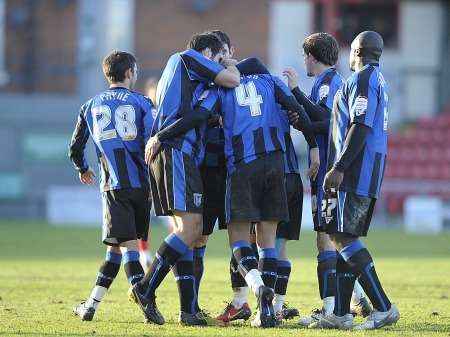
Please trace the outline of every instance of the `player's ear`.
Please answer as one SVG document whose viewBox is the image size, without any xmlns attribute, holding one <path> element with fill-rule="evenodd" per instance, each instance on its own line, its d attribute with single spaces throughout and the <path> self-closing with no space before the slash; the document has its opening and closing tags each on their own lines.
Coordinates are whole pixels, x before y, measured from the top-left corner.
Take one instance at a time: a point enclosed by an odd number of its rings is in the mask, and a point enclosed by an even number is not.
<svg viewBox="0 0 450 337">
<path fill-rule="evenodd" d="M 361 57 L 361 52 L 362 52 L 360 48 L 358 48 L 354 50 L 354 55 L 360 57 Z"/>
<path fill-rule="evenodd" d="M 212 52 L 210 48 L 208 47 L 209 48 L 205 48 L 202 52 L 202 53 L 206 58 L 211 59 L 212 55 Z"/>
</svg>

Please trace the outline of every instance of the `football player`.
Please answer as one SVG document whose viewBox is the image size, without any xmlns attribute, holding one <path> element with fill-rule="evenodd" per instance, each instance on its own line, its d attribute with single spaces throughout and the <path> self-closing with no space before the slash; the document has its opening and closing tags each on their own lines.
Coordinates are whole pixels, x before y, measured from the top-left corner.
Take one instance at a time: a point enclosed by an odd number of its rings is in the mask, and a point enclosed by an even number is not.
<svg viewBox="0 0 450 337">
<path fill-rule="evenodd" d="M 152 197 L 156 215 L 170 215 L 174 218 L 175 230 L 163 242 L 155 255 L 153 262 L 143 280 L 130 288 L 130 295 L 143 311 L 146 321 L 164 325 L 164 318 L 156 306 L 155 295 L 156 290 L 173 265 L 178 285 L 181 308 L 179 318 L 180 323 L 190 325 L 206 325 L 207 321 L 198 309 L 193 271 L 193 247 L 202 233 L 203 187 L 198 166 L 198 158 L 200 154 L 202 142 L 201 129 L 192 128 L 175 138 L 164 139 L 159 132 L 171 127 L 177 119 L 190 111 L 198 101 L 203 101 L 204 88 L 212 82 L 227 87 L 236 87 L 239 83 L 239 72 L 232 64 L 225 67 L 218 63 L 223 58 L 222 43 L 215 34 L 204 33 L 193 36 L 186 51 L 172 55 L 169 59 L 158 84 L 157 93 L 157 102 L 158 112 L 154 126 L 155 136 L 150 139 L 146 146 L 146 160 L 150 167 L 150 177 Z M 210 107 L 200 106 L 200 109 L 210 110 Z"/>
<path fill-rule="evenodd" d="M 302 104 L 312 121 L 314 131 L 320 154 L 321 164 L 316 180 L 310 180 L 311 190 L 311 201 L 314 229 L 317 233 L 317 248 L 319 253 L 317 257 L 317 274 L 319 293 L 322 300 L 322 308 L 313 310 L 311 316 L 302 317 L 299 321 L 300 325 L 307 327 L 313 322 L 318 320 L 321 314 L 329 314 L 334 310 L 335 274 L 337 257 L 338 253 L 325 230 L 321 215 L 324 202 L 323 181 L 325 177 L 328 147 L 329 122 L 331 117 L 331 111 L 335 94 L 342 86 L 344 80 L 335 68 L 338 60 L 339 48 L 336 39 L 330 34 L 321 32 L 312 34 L 305 39 L 303 44 L 304 62 L 307 75 L 316 78 L 309 97 L 308 97 L 299 89 L 297 72 L 289 66 L 283 73 L 288 79 L 288 85 L 298 102 Z M 370 305 L 363 295 L 358 282 L 355 282 L 355 288 L 352 303 L 352 312 L 366 317 L 371 311 Z"/>
<path fill-rule="evenodd" d="M 144 143 L 149 139 L 153 122 L 153 104 L 150 99 L 132 90 L 136 82 L 138 69 L 135 57 L 127 52 L 113 51 L 103 59 L 103 72 L 110 85 L 108 89 L 87 101 L 81 108 L 70 146 L 69 156 L 79 174 L 79 179 L 83 184 L 90 185 L 95 184 L 95 173 L 86 161 L 84 153 L 86 143 L 91 136 L 96 149 L 100 171 L 100 185 L 102 197 L 103 217 L 103 243 L 107 245 L 106 259 L 100 268 L 94 288 L 86 301 L 74 306 L 73 312 L 83 320 L 92 320 L 97 307 L 115 278 L 122 262 L 130 284 L 135 284 L 145 275 L 140 263 L 137 239 L 147 240 L 150 215 L 149 184 L 147 167 L 144 161 Z"/>
<path fill-rule="evenodd" d="M 354 330 L 376 329 L 396 323 L 400 317 L 399 311 L 386 294 L 377 275 L 373 260 L 368 250 L 359 238 L 367 236 L 376 200 L 379 196 L 385 168 L 387 149 L 388 96 L 385 80 L 380 70 L 379 61 L 383 48 L 383 39 L 376 31 L 366 31 L 359 34 L 352 42 L 349 63 L 353 74 L 346 81 L 343 87 L 336 95 L 333 107 L 327 167 L 328 171 L 324 179 L 325 207 L 323 214 L 325 220 L 325 229 L 339 252 L 336 268 L 336 287 L 334 312 L 321 318 L 310 325 L 315 328 L 353 329 L 353 316 L 350 311 L 350 303 L 355 280 L 358 279 L 374 308 L 365 323 L 354 327 Z"/>
</svg>

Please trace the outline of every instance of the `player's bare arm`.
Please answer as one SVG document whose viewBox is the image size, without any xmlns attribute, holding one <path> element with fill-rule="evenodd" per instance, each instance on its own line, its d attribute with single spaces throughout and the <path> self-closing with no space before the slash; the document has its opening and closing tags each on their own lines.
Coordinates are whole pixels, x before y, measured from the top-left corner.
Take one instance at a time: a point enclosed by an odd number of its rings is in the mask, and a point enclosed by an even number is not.
<svg viewBox="0 0 450 337">
<path fill-rule="evenodd" d="M 219 72 L 219 73 L 214 80 L 214 83 L 227 88 L 234 88 L 240 85 L 240 73 L 238 69 L 237 69 L 235 65 L 237 62 L 234 64 L 231 63 L 230 59 L 227 60 L 223 60 L 222 62 L 230 62 L 228 66 L 225 63 L 226 68 Z"/>
</svg>

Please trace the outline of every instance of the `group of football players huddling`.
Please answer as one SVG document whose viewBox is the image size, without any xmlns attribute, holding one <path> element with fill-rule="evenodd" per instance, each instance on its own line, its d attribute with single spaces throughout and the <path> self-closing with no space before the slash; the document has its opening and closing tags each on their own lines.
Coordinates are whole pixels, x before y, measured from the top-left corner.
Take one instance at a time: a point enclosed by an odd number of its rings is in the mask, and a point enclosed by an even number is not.
<svg viewBox="0 0 450 337">
<path fill-rule="evenodd" d="M 367 235 L 376 201 L 382 184 L 387 152 L 388 95 L 379 63 L 383 48 L 383 38 L 375 31 L 365 31 L 356 36 L 351 45 L 349 64 L 353 73 L 346 81 L 336 69 L 339 53 L 338 43 L 332 35 L 322 32 L 312 34 L 304 39 L 302 48 L 306 74 L 316 80 L 309 95 L 300 90 L 297 72 L 290 66 L 283 71 L 287 85 L 256 58 L 248 58 L 239 62 L 233 58 L 234 48 L 227 34 L 217 29 L 193 35 L 186 50 L 171 55 L 158 83 L 155 102 L 134 90 L 139 67 L 133 54 L 114 50 L 104 58 L 102 67 L 110 88 L 90 99 L 81 107 L 69 150 L 69 155 L 83 184 L 95 184 L 95 173 L 85 159 L 85 145 L 91 136 L 98 156 L 103 216 L 103 243 L 107 246 L 106 255 L 89 298 L 73 306 L 73 312 L 83 320 L 90 321 L 123 264 L 130 285 L 128 296 L 143 312 L 146 323 L 164 324 L 165 320 L 156 304 L 156 290 L 171 269 L 174 273 L 178 288 L 180 302 L 179 323 L 191 326 L 217 325 L 224 326 L 235 320 L 248 320 L 252 315 L 247 296 L 249 290 L 257 297 L 257 308 L 251 326 L 267 328 L 275 327 L 299 315 L 298 310 L 287 305 L 285 299 L 291 268 L 286 242 L 299 239 L 302 216 L 303 186 L 291 132 L 301 131 L 308 145 L 312 214 L 317 240 L 317 278 L 322 307 L 299 319 L 298 324 L 303 327 L 363 330 L 376 329 L 396 323 L 400 317 L 398 309 L 390 302 L 377 275 L 371 255 L 359 238 Z M 216 226 L 228 231 L 231 258 L 229 268 L 233 297 L 222 313 L 213 318 L 199 307 L 198 297 L 204 268 L 204 257 L 208 239 Z M 151 210 L 157 216 L 171 216 L 173 229 L 160 245 L 146 273 L 139 260 L 138 240 L 148 238 Z M 359 326 L 353 324 L 355 314 L 368 318 Z"/>
</svg>

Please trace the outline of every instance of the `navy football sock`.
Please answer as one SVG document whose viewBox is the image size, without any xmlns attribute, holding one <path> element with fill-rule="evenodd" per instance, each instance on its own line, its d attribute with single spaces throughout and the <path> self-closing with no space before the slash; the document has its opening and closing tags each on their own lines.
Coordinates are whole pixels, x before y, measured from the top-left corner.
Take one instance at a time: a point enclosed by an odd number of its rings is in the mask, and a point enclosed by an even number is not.
<svg viewBox="0 0 450 337">
<path fill-rule="evenodd" d="M 238 263 L 238 268 L 241 274 L 244 278 L 247 284 L 252 290 L 255 295 L 259 295 L 259 290 L 261 286 L 264 286 L 264 283 L 258 270 L 258 265 L 257 260 L 251 247 L 247 240 L 240 240 L 234 242 L 232 246 L 233 250 L 233 254 L 235 258 Z"/>
<path fill-rule="evenodd" d="M 239 271 L 238 264 L 236 260 L 232 254 L 230 261 L 230 273 L 231 285 L 234 290 L 236 288 L 247 287 L 246 281 Z"/>
<path fill-rule="evenodd" d="M 123 254 L 123 257 L 124 269 L 129 283 L 132 285 L 140 281 L 144 276 L 144 271 L 139 261 L 139 252 L 137 251 L 128 251 Z"/>
<path fill-rule="evenodd" d="M 277 267 L 277 276 L 275 286 L 275 293 L 279 295 L 284 295 L 286 294 L 289 278 L 291 271 L 291 264 L 289 260 L 278 260 Z"/>
<path fill-rule="evenodd" d="M 261 248 L 260 251 L 259 256 L 258 269 L 260 270 L 262 279 L 265 285 L 270 288 L 274 289 L 277 278 L 277 271 L 278 265 L 277 256 L 277 252 L 275 248 Z"/>
<path fill-rule="evenodd" d="M 323 251 L 318 254 L 317 259 L 318 262 L 317 267 L 317 275 L 319 287 L 320 298 L 323 299 L 327 297 L 335 296 L 336 272 L 336 251 Z"/>
<path fill-rule="evenodd" d="M 96 282 L 96 286 L 100 286 L 109 289 L 110 286 L 119 272 L 122 258 L 121 253 L 107 252 L 105 261 L 100 268 L 98 274 Z"/>
<path fill-rule="evenodd" d="M 144 277 L 140 282 L 140 284 L 144 289 L 144 295 L 148 297 L 154 296 L 156 290 L 170 270 L 170 269 L 175 263 L 189 248 L 183 241 L 174 234 L 169 234 L 159 248 L 148 271 Z"/>
<path fill-rule="evenodd" d="M 198 310 L 197 296 L 195 280 L 193 273 L 193 249 L 188 249 L 183 256 L 180 257 L 174 266 L 173 269 L 178 288 L 180 303 L 180 310 L 186 313 L 195 314 Z"/>
<path fill-rule="evenodd" d="M 371 255 L 360 240 L 355 240 L 341 250 L 341 254 L 358 278 L 359 283 L 370 300 L 374 308 L 379 311 L 387 311 L 391 308 L 391 303 L 384 291 L 377 275 Z"/>
<path fill-rule="evenodd" d="M 195 277 L 196 287 L 196 291 L 198 295 L 201 280 L 204 272 L 204 256 L 206 248 L 206 246 L 201 246 L 203 247 L 195 247 L 193 250 L 193 272 Z"/>
<path fill-rule="evenodd" d="M 336 266 L 336 280 L 335 297 L 334 314 L 337 316 L 343 316 L 346 314 L 350 313 L 350 304 L 354 285 L 356 278 L 352 270 L 348 264 L 344 260 L 339 254 L 338 256 Z"/>
<path fill-rule="evenodd" d="M 106 294 L 109 288 L 120 270 L 120 266 L 122 258 L 122 254 L 108 251 L 106 254 L 106 259 L 100 268 L 97 276 L 96 283 L 93 289 L 92 289 L 90 297 L 86 301 L 85 306 L 92 307 L 96 309 L 98 305 Z"/>
</svg>

